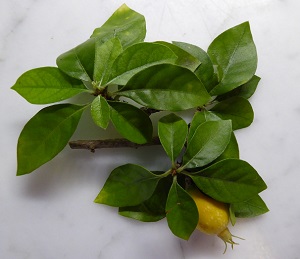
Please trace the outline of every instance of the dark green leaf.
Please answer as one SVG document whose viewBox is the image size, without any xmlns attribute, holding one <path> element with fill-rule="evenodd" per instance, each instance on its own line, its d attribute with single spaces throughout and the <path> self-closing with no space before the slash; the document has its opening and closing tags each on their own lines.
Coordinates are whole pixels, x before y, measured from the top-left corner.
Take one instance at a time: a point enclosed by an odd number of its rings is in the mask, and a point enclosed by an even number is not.
<svg viewBox="0 0 300 259">
<path fill-rule="evenodd" d="M 193 117 L 189 127 L 188 142 L 189 142 L 191 137 L 192 137 L 199 126 L 201 124 L 207 121 L 205 117 L 205 113 L 204 112 L 200 112 L 196 111 Z"/>
<path fill-rule="evenodd" d="M 175 181 L 174 181 L 170 190 L 167 201 L 166 208 L 167 217 L 168 225 L 171 230 L 173 234 L 183 239 L 188 240 L 190 236 L 195 229 L 197 225 L 199 216 L 198 214 L 198 210 L 194 201 L 190 195 Z"/>
<path fill-rule="evenodd" d="M 17 175 L 22 175 L 30 173 L 56 156 L 67 144 L 74 132 L 77 126 L 83 111 L 87 106 L 80 106 L 69 104 L 59 104 L 53 106 L 47 107 L 38 112 L 35 116 L 30 119 L 24 127 L 19 137 L 17 150 L 18 158 L 18 166 Z"/>
<path fill-rule="evenodd" d="M 113 123 L 118 132 L 124 137 L 128 140 L 138 144 L 143 144 L 150 141 L 152 138 L 152 134 L 153 130 L 152 123 L 149 117 L 146 113 L 134 106 L 126 103 L 110 101 L 108 102 L 111 107 L 111 111 L 110 116 Z"/>
<path fill-rule="evenodd" d="M 54 67 L 42 67 L 27 71 L 19 77 L 12 89 L 16 91 L 29 102 L 33 104 L 45 104 L 57 102 L 61 101 L 76 95 L 83 92 L 87 91 L 87 90 L 81 81 L 74 79 L 69 77 L 63 73 L 58 69 Z"/>
<path fill-rule="evenodd" d="M 109 123 L 110 117 L 110 107 L 107 102 L 105 98 L 99 95 L 93 101 L 91 105 L 91 114 L 92 118 L 96 125 L 102 128 L 106 129 Z"/>
<path fill-rule="evenodd" d="M 257 195 L 245 201 L 240 202 L 231 204 L 231 209 L 237 218 L 238 217 L 242 218 L 253 217 L 258 216 L 265 213 L 269 211 L 269 210 L 265 203 L 259 195 Z"/>
<path fill-rule="evenodd" d="M 255 73 L 257 66 L 257 54 L 255 45 L 253 41 L 249 23 L 245 22 L 228 30 L 219 35 L 211 44 L 208 49 L 208 53 L 214 65 L 217 65 L 219 76 L 219 84 L 212 89 L 210 93 L 212 95 L 218 95 L 226 93 L 247 82 L 252 78 Z"/>
<path fill-rule="evenodd" d="M 254 116 L 253 110 L 251 105 L 248 100 L 242 97 L 237 96 L 229 99 L 227 99 L 216 104 L 210 111 L 219 117 L 224 120 L 231 120 L 232 124 L 233 130 L 235 130 L 247 127 L 253 122 Z"/>
<path fill-rule="evenodd" d="M 96 198 L 94 202 L 104 204 L 111 206 L 117 207 L 134 206 L 139 204 L 150 198 L 155 190 L 158 183 L 161 178 L 144 168 L 140 166 L 132 164 L 125 164 L 114 169 L 106 181 L 102 189 Z"/>
<path fill-rule="evenodd" d="M 187 124 L 183 119 L 176 115 L 172 113 L 161 118 L 158 123 L 158 133 L 160 141 L 164 149 L 174 165 L 175 161 L 175 160 L 180 153 L 186 141 L 186 138 L 188 130 Z"/>
<path fill-rule="evenodd" d="M 227 203 L 234 203 L 244 201 L 251 198 L 256 195 L 260 192 L 267 188 L 265 183 L 253 167 L 245 161 L 236 159 L 227 159 L 218 162 L 208 167 L 197 173 L 194 173 L 190 175 L 197 186 L 205 193 L 209 196 L 219 201 Z"/>
<path fill-rule="evenodd" d="M 146 33 L 146 25 L 144 16 L 138 13 L 131 9 L 125 4 L 118 8 L 108 20 L 99 28 L 95 29 L 91 36 L 92 38 L 96 37 L 103 40 L 107 40 L 115 37 L 119 38 L 124 48 L 144 40 Z"/>
<path fill-rule="evenodd" d="M 210 121 L 200 124 L 192 136 L 189 136 L 189 140 L 186 151 L 184 155 L 183 160 L 184 168 L 193 168 L 205 166 L 211 162 L 223 153 L 227 146 L 230 140 L 232 131 L 231 125 L 231 121 Z"/>
<path fill-rule="evenodd" d="M 132 99 L 141 105 L 159 110 L 179 111 L 203 105 L 210 100 L 210 96 L 201 82 L 194 73 L 187 69 L 179 66 L 168 64 L 164 64 L 160 65 L 156 65 L 145 69 L 133 76 L 122 90 L 118 94 Z"/>
<path fill-rule="evenodd" d="M 131 77 L 140 71 L 148 67 L 159 64 L 170 63 L 172 64 L 176 61 L 177 57 L 169 48 L 159 44 L 153 43 L 146 43 L 144 42 L 128 47 L 115 61 L 112 67 L 109 81 L 114 84 L 125 85 Z"/>
</svg>

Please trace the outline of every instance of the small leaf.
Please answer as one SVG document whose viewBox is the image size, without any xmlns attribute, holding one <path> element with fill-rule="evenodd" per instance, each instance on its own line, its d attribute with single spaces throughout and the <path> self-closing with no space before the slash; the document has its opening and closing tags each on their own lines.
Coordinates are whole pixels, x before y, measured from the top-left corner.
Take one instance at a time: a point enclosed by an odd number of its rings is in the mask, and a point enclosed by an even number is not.
<svg viewBox="0 0 300 259">
<path fill-rule="evenodd" d="M 193 136 L 188 138 L 189 140 L 186 152 L 184 155 L 183 160 L 184 168 L 193 168 L 205 166 L 211 162 L 223 153 L 227 146 L 230 140 L 232 131 L 231 125 L 231 121 L 223 121 L 210 121 L 200 124 L 193 135 Z"/>
<path fill-rule="evenodd" d="M 236 223 L 236 217 L 232 209 L 232 206 L 229 206 L 229 215 L 232 226 L 234 226 Z"/>
<path fill-rule="evenodd" d="M 110 117 L 115 127 L 120 134 L 127 139 L 132 142 L 139 144 L 143 144 L 149 142 L 152 138 L 152 134 L 153 130 L 152 123 L 149 117 L 146 113 L 134 106 L 126 103 L 119 102 L 109 101 L 109 106 L 110 104 L 111 110 Z"/>
<path fill-rule="evenodd" d="M 262 214 L 267 213 L 269 210 L 265 203 L 259 195 L 257 195 L 245 201 L 244 201 L 236 203 L 232 203 L 230 207 L 236 217 L 245 218 L 258 216 Z"/>
<path fill-rule="evenodd" d="M 164 149 L 174 165 L 176 157 L 177 158 L 181 151 L 185 143 L 188 130 L 188 127 L 186 123 L 183 119 L 176 115 L 172 113 L 161 118 L 158 123 L 158 133 L 160 141 Z"/>
<path fill-rule="evenodd" d="M 111 206 L 117 207 L 134 206 L 139 204 L 150 198 L 155 190 L 158 183 L 161 178 L 142 167 L 137 165 L 131 164 L 125 164 L 114 169 L 106 181 L 102 189 L 96 198 L 94 202 L 104 204 Z"/>
<path fill-rule="evenodd" d="M 167 218 L 168 225 L 173 234 L 183 239 L 188 240 L 190 236 L 195 229 L 197 225 L 199 216 L 198 214 L 198 210 L 194 201 L 190 195 L 175 181 L 174 181 L 170 190 L 168 197 L 166 206 Z"/>
<path fill-rule="evenodd" d="M 185 68 L 169 64 L 158 65 L 152 66 L 141 71 L 132 77 L 127 84 L 118 94 L 129 98 L 144 106 L 160 110 L 178 111 L 204 105 L 211 98 L 203 85 L 193 72 Z"/>
<path fill-rule="evenodd" d="M 110 117 L 110 107 L 107 102 L 105 98 L 99 95 L 93 101 L 91 105 L 91 114 L 92 118 L 96 125 L 104 129 L 106 129 L 109 123 Z"/>
<path fill-rule="evenodd" d="M 201 124 L 207 121 L 205 117 L 205 113 L 204 112 L 200 112 L 196 111 L 194 115 L 190 124 L 188 138 L 188 143 L 192 137 L 197 129 L 200 125 Z"/>
<path fill-rule="evenodd" d="M 235 130 L 243 128 L 250 126 L 253 121 L 254 117 L 254 115 L 252 107 L 248 100 L 242 97 L 237 96 L 229 99 L 227 99 L 216 104 L 210 111 L 219 117 L 224 120 L 229 120 L 229 118 L 232 122 L 233 131 L 234 130 Z"/>
<path fill-rule="evenodd" d="M 99 28 L 95 29 L 91 37 L 94 38 L 94 37 L 99 38 L 103 40 L 107 40 L 115 37 L 119 38 L 123 47 L 125 48 L 136 43 L 141 42 L 144 40 L 146 33 L 146 27 L 145 20 L 144 16 L 138 13 L 131 9 L 125 4 L 121 5 L 107 21 Z"/>
<path fill-rule="evenodd" d="M 131 77 L 140 71 L 148 67 L 159 64 L 170 63 L 172 64 L 176 61 L 177 57 L 170 49 L 162 45 L 154 43 L 147 43 L 139 43 L 129 47 L 116 59 L 112 67 L 109 81 L 114 84 L 125 85 Z"/>
<path fill-rule="evenodd" d="M 247 82 L 252 78 L 255 73 L 257 66 L 257 54 L 255 45 L 253 41 L 249 23 L 245 22 L 228 30 L 219 35 L 210 45 L 208 49 L 208 54 L 212 60 L 213 64 L 217 66 L 219 75 L 219 84 L 212 89 L 210 93 L 212 95 L 218 95 L 226 93 Z"/>
<path fill-rule="evenodd" d="M 18 158 L 18 166 L 17 175 L 22 175 L 30 173 L 53 158 L 64 148 L 75 131 L 83 111 L 87 106 L 80 106 L 69 104 L 59 104 L 53 106 L 47 107 L 43 109 L 30 119 L 24 127 L 19 137 L 17 150 Z"/>
<path fill-rule="evenodd" d="M 81 81 L 69 77 L 63 73 L 58 69 L 54 67 L 42 67 L 27 71 L 19 77 L 12 89 L 16 91 L 29 102 L 33 104 L 45 104 L 57 102 L 67 99 L 76 95 L 83 92 L 86 92 L 87 90 Z"/>
<path fill-rule="evenodd" d="M 227 159 L 218 162 L 204 169 L 197 173 L 190 174 L 190 176 L 198 187 L 206 194 L 211 197 L 219 201 L 227 203 L 234 203 L 244 201 L 249 199 L 256 195 L 267 188 L 265 183 L 253 167 L 245 161 L 237 159 Z"/>
</svg>

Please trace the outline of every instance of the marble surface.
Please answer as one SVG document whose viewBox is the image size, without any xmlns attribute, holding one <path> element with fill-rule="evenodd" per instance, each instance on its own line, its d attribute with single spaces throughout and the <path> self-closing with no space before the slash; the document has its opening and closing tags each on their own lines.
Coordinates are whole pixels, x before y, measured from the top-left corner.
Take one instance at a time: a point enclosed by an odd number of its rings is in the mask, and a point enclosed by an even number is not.
<svg viewBox="0 0 300 259">
<path fill-rule="evenodd" d="M 261 194 L 271 211 L 261 217 L 238 221 L 235 227 L 231 229 L 234 234 L 246 238 L 234 250 L 222 255 L 224 244 L 218 238 L 195 232 L 188 241 L 181 240 L 171 234 L 165 220 L 155 223 L 142 223 L 119 216 L 116 209 L 92 203 L 112 168 L 129 161 L 142 164 L 149 169 L 155 169 L 162 165 L 168 165 L 160 147 L 135 150 L 111 150 L 99 151 L 94 154 L 86 151 L 75 151 L 67 148 L 53 160 L 29 175 L 16 178 L 16 146 L 18 136 L 24 124 L 42 107 L 29 104 L 10 88 L 22 73 L 32 68 L 44 66 L 55 66 L 55 57 L 87 39 L 95 27 L 99 27 L 123 2 L 119 0 L 63 0 L 0 0 L 0 115 L 1 121 L 0 134 L 1 138 L 0 155 L 1 166 L 0 181 L 0 256 L 4 259 L 102 258 L 107 259 L 123 258 L 127 259 L 197 259 L 204 258 L 299 259 L 300 205 L 299 201 L 300 131 L 300 20 L 299 16 L 300 4 L 299 0 L 151 0 L 126 0 L 128 6 L 145 15 L 148 29 L 147 40 L 173 40 L 189 42 L 206 48 L 213 38 L 230 27 L 249 20 L 258 52 L 259 61 L 257 74 L 262 77 L 258 90 L 251 100 L 255 113 L 255 120 L 251 127 L 237 132 L 237 136 L 240 146 L 241 158 L 253 165 L 268 184 L 268 190 Z M 84 138 L 90 134 L 86 131 L 76 131 L 74 138 Z M 95 136 L 106 133 L 97 131 L 91 124 L 88 129 Z"/>
</svg>

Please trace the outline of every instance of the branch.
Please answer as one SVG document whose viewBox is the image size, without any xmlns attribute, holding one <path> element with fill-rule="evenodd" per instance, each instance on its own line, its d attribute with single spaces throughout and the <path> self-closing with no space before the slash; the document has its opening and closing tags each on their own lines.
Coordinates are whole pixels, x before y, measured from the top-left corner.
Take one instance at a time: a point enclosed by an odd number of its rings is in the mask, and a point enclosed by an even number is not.
<svg viewBox="0 0 300 259">
<path fill-rule="evenodd" d="M 146 146 L 160 145 L 161 144 L 158 137 L 154 137 L 151 142 L 150 142 L 143 144 L 137 144 L 129 141 L 125 139 L 115 139 L 95 140 L 81 140 L 71 141 L 70 140 L 69 145 L 71 149 L 87 149 L 91 151 L 91 152 L 95 152 L 95 149 L 110 148 L 120 148 L 124 147 L 137 148 L 141 147 Z"/>
</svg>

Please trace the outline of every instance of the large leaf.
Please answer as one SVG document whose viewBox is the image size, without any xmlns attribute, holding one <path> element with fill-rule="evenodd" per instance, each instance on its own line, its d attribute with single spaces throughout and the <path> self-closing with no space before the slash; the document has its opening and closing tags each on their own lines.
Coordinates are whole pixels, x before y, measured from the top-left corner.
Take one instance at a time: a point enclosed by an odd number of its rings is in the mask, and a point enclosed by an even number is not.
<svg viewBox="0 0 300 259">
<path fill-rule="evenodd" d="M 176 182 L 178 181 L 173 181 L 173 183 L 168 196 L 166 207 L 167 219 L 168 225 L 171 230 L 173 234 L 183 239 L 188 240 L 190 236 L 195 229 L 197 225 L 199 216 L 197 207 L 194 201 L 190 195 Z"/>
<path fill-rule="evenodd" d="M 187 131 L 188 133 L 188 128 L 187 124 L 183 119 L 176 115 L 172 113 L 161 118 L 158 123 L 158 133 L 160 141 L 164 149 L 174 165 L 175 164 L 175 160 L 180 153 L 186 141 Z"/>
<path fill-rule="evenodd" d="M 231 120 L 232 122 L 232 126 L 233 130 L 235 130 L 247 127 L 253 122 L 254 116 L 253 110 L 251 105 L 248 100 L 242 97 L 237 96 L 229 99 L 227 99 L 216 104 L 210 111 L 219 117 L 224 120 Z"/>
<path fill-rule="evenodd" d="M 134 206 L 139 204 L 150 198 L 155 190 L 159 180 L 161 178 L 144 168 L 140 166 L 132 164 L 125 164 L 114 169 L 106 181 L 102 189 L 98 195 L 95 200 L 96 203 L 106 204 L 107 205 L 117 207 Z"/>
<path fill-rule="evenodd" d="M 45 104 L 57 102 L 61 101 L 76 95 L 83 92 L 87 91 L 87 90 L 81 81 L 75 79 L 68 76 L 61 72 L 58 68 L 52 67 L 43 67 L 39 68 L 33 69 L 26 72 L 20 76 L 12 88 L 12 89 L 16 91 L 29 102 L 33 104 Z"/>
<path fill-rule="evenodd" d="M 200 66 L 198 66 L 194 72 L 206 87 L 207 91 L 210 91 L 217 83 L 217 78 L 214 73 L 214 68 L 212 62 L 209 57 L 207 53 L 199 47 L 188 43 L 180 42 L 173 42 L 173 44 L 179 47 L 189 53 L 196 58 L 201 62 Z"/>
<path fill-rule="evenodd" d="M 229 121 L 208 121 L 201 124 L 197 128 L 194 133 L 189 139 L 187 149 L 184 155 L 183 160 L 184 168 L 193 168 L 205 166 L 211 162 L 223 153 L 227 146 L 230 140 L 232 131 L 231 122 Z"/>
<path fill-rule="evenodd" d="M 163 45 L 158 44 L 154 43 L 140 43 L 129 47 L 116 59 L 112 67 L 109 81 L 114 84 L 125 85 L 132 76 L 142 70 L 148 67 L 158 64 L 171 63 L 175 63 L 177 57 L 173 51 Z"/>
<path fill-rule="evenodd" d="M 153 130 L 152 123 L 148 115 L 143 111 L 132 105 L 126 103 L 110 101 L 108 103 L 110 104 L 111 110 L 110 116 L 113 123 L 118 132 L 124 137 L 130 141 L 139 144 L 143 144 L 150 141 L 152 138 L 152 134 Z"/>
<path fill-rule="evenodd" d="M 107 102 L 105 98 L 99 95 L 93 101 L 91 105 L 91 114 L 92 118 L 96 125 L 102 128 L 106 129 L 109 123 L 110 117 L 110 107 Z"/>
<path fill-rule="evenodd" d="M 59 104 L 53 106 L 47 107 L 38 112 L 35 116 L 30 119 L 24 127 L 19 137 L 17 150 L 18 158 L 18 166 L 17 175 L 22 175 L 30 173 L 56 156 L 67 144 L 75 130 L 81 117 L 82 113 L 86 106 L 80 106 L 69 104 Z"/>
<path fill-rule="evenodd" d="M 252 78 L 255 73 L 257 66 L 257 54 L 255 45 L 253 41 L 249 23 L 245 22 L 228 30 L 219 35 L 210 45 L 208 49 L 208 53 L 214 65 L 217 65 L 219 76 L 219 84 L 213 88 L 210 92 L 211 95 L 218 95 L 226 93 L 247 82 Z"/>
<path fill-rule="evenodd" d="M 267 188 L 265 183 L 253 167 L 245 161 L 237 159 L 227 159 L 218 162 L 208 167 L 197 173 L 194 173 L 190 175 L 197 186 L 205 193 L 215 199 L 222 202 L 228 203 L 232 203 L 241 202 L 249 199 L 256 195 Z"/>
<path fill-rule="evenodd" d="M 187 69 L 179 66 L 168 64 L 154 65 L 141 71 L 132 77 L 127 84 L 118 94 L 132 99 L 141 105 L 160 110 L 179 111 L 203 105 L 210 100 L 210 96 L 201 82 L 194 73 Z"/>
<path fill-rule="evenodd" d="M 125 48 L 135 43 L 143 41 L 145 37 L 146 33 L 146 25 L 144 16 L 138 13 L 131 9 L 125 4 L 118 8 L 108 20 L 99 28 L 95 29 L 91 36 L 92 38 L 96 37 L 105 40 L 115 37 L 119 38 L 121 42 L 123 47 Z"/>
</svg>

